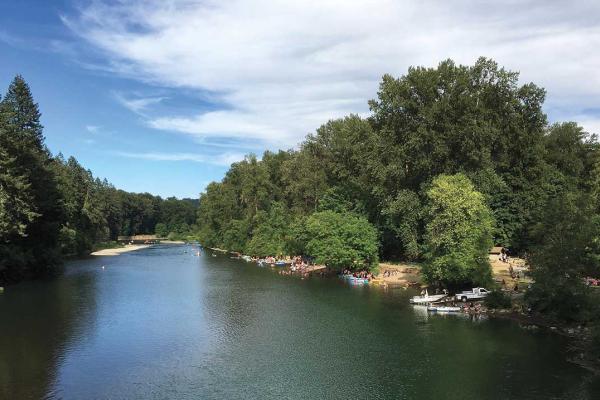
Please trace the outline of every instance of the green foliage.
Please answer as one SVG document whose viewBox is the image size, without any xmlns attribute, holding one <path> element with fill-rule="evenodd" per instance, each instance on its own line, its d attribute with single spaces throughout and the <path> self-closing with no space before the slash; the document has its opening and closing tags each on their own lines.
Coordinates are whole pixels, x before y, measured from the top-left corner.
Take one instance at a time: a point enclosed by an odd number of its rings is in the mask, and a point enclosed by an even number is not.
<svg viewBox="0 0 600 400">
<path fill-rule="evenodd" d="M 201 196 L 197 225 L 201 241 L 207 245 L 236 249 L 258 248 L 271 252 L 281 249 L 282 235 L 287 253 L 309 253 L 307 220 L 316 212 L 356 213 L 364 216 L 378 231 L 379 257 L 409 260 L 427 260 L 429 279 L 451 285 L 489 282 L 490 275 L 487 251 L 493 243 L 510 247 L 515 252 L 529 251 L 539 240 L 532 228 L 544 212 L 549 200 L 566 187 L 588 191 L 595 196 L 596 212 L 600 212 L 600 156 L 599 145 L 576 124 L 566 123 L 549 126 L 542 108 L 546 91 L 533 84 L 520 85 L 518 73 L 503 69 L 492 60 L 481 58 L 472 65 L 458 65 L 448 59 L 434 68 L 413 67 L 401 77 L 383 76 L 376 99 L 369 102 L 372 113 L 367 120 L 355 115 L 326 122 L 305 140 L 297 151 L 265 152 L 261 161 L 252 155 L 242 162 L 233 164 L 221 182 L 211 184 Z M 463 174 L 474 182 L 459 190 L 469 201 L 464 205 L 440 197 L 432 201 L 428 193 L 436 176 Z M 274 204 L 283 204 L 290 216 L 286 234 L 271 234 L 274 229 L 263 222 Z M 444 206 L 432 212 L 431 203 Z M 278 242 L 272 249 L 268 245 L 270 239 Z M 453 223 L 447 226 L 440 221 L 446 218 Z M 454 218 L 464 218 L 454 225 Z"/>
<path fill-rule="evenodd" d="M 533 310 L 562 320 L 573 321 L 584 321 L 589 319 L 592 302 L 589 289 L 584 283 L 584 276 L 599 276 L 600 240 L 600 228 L 599 217 L 594 214 L 594 206 L 589 195 L 577 192 L 566 191 L 559 194 L 549 202 L 541 219 L 534 227 L 533 236 L 537 244 L 532 248 L 530 260 L 534 282 L 527 294 L 526 299 Z"/>
<path fill-rule="evenodd" d="M 11 235 L 26 236 L 26 227 L 39 215 L 35 210 L 32 199 L 29 182 L 26 175 L 22 175 L 17 172 L 14 164 L 17 159 L 9 157 L 2 142 L 6 140 L 6 136 L 0 131 L 0 241 L 7 240 Z"/>
<path fill-rule="evenodd" d="M 415 260 L 421 256 L 422 250 L 420 244 L 422 233 L 420 227 L 420 223 L 424 215 L 424 208 L 419 197 L 415 192 L 408 190 L 400 190 L 395 198 L 389 199 L 385 202 L 385 206 L 381 211 L 382 215 L 385 219 L 385 227 L 391 231 L 399 241 L 404 256 L 409 260 Z"/>
<path fill-rule="evenodd" d="M 269 213 L 260 210 L 254 217 L 252 236 L 246 247 L 246 252 L 252 255 L 262 257 L 284 255 L 286 248 L 286 236 L 289 225 L 289 214 L 282 203 L 276 202 L 272 204 Z"/>
<path fill-rule="evenodd" d="M 512 306 L 512 301 L 510 297 L 503 292 L 499 290 L 493 290 L 485 297 L 484 302 L 485 306 L 491 309 L 510 309 Z"/>
<path fill-rule="evenodd" d="M 353 268 L 366 268 L 375 267 L 378 262 L 378 250 L 377 231 L 365 218 L 349 213 L 339 213 L 332 211 L 321 211 L 313 214 L 307 218 L 305 225 L 305 236 L 308 240 L 305 246 L 307 253 L 315 258 L 317 263 L 325 264 L 334 269 Z"/>
<path fill-rule="evenodd" d="M 186 238 L 193 234 L 205 245 L 263 255 L 289 253 L 312 254 L 333 265 L 375 264 L 378 257 L 427 261 L 423 272 L 429 280 L 451 285 L 486 282 L 489 278 L 487 251 L 493 242 L 535 255 L 532 260 L 538 272 L 530 301 L 539 312 L 553 312 L 567 292 L 575 294 L 559 315 L 585 314 L 587 296 L 579 284 L 583 275 L 597 275 L 600 201 L 600 152 L 597 140 L 572 121 L 549 126 L 542 108 L 546 91 L 533 84 L 520 85 L 518 73 L 502 69 L 492 60 L 481 58 L 472 65 L 458 65 L 447 59 L 434 68 L 412 67 L 402 77 L 383 76 L 376 99 L 369 102 L 372 113 L 367 119 L 354 115 L 326 122 L 296 150 L 263 153 L 262 160 L 253 154 L 232 165 L 221 182 L 210 183 L 198 201 L 123 192 L 96 178 L 73 158 L 51 157 L 45 147 L 39 111 L 23 78 L 16 77 L 0 104 L 0 281 L 51 271 L 60 254 L 86 253 L 96 243 L 115 239 L 119 235 L 159 232 L 173 238 Z M 560 213 L 573 216 L 586 215 L 589 239 L 583 247 L 583 237 L 570 233 L 573 254 L 555 243 L 554 232 L 573 229 Z M 556 201 L 567 193 L 578 198 L 588 196 L 587 209 L 582 201 Z M 552 254 L 565 271 L 539 254 Z"/>
<path fill-rule="evenodd" d="M 95 178 L 72 157 L 65 161 L 61 154 L 53 158 L 45 147 L 38 107 L 34 101 L 29 88 L 21 76 L 17 76 L 10 85 L 6 95 L 0 103 L 0 283 L 53 273 L 64 255 L 79 255 L 89 253 L 96 243 L 114 240 L 120 235 L 130 235 L 154 232 L 158 222 L 163 222 L 163 226 L 181 236 L 188 235 L 194 228 L 197 204 L 195 200 L 170 198 L 165 200 L 147 193 L 135 194 L 117 190 L 105 180 Z"/>
<path fill-rule="evenodd" d="M 169 232 L 168 228 L 166 224 L 161 222 L 162 223 L 157 223 L 155 226 L 154 233 L 159 237 L 163 238 L 167 236 Z"/>
<path fill-rule="evenodd" d="M 0 253 L 16 255 L 0 259 L 0 281 L 17 280 L 26 276 L 41 275 L 51 272 L 58 263 L 60 249 L 58 241 L 62 212 L 60 197 L 51 165 L 51 158 L 43 143 L 42 127 L 39 120 L 40 113 L 28 86 L 21 76 L 16 76 L 0 104 L 0 148 L 2 148 L 0 166 L 0 200 L 1 248 Z"/>
<path fill-rule="evenodd" d="M 425 234 L 426 261 L 422 269 L 425 279 L 431 283 L 439 283 L 445 286 L 460 286 L 468 284 L 483 285 L 489 283 L 491 276 L 491 270 L 488 257 L 489 251 L 492 246 L 493 219 L 481 193 L 476 191 L 470 180 L 463 173 L 454 175 L 441 175 L 433 180 L 431 187 L 427 192 L 429 203 L 428 212 L 429 216 Z"/>
</svg>

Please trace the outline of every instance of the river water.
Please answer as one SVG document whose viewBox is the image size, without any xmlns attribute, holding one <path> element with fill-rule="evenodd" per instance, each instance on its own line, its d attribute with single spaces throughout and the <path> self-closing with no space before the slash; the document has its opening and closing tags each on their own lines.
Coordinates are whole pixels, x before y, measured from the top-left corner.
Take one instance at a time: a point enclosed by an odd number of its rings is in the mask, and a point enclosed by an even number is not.
<svg viewBox="0 0 600 400">
<path fill-rule="evenodd" d="M 400 289 L 384 291 L 378 288 L 348 286 L 337 279 L 303 279 L 278 275 L 271 270 L 220 255 L 203 254 L 198 258 L 190 245 L 155 247 L 113 257 L 102 257 L 71 262 L 61 277 L 49 281 L 25 283 L 8 288 L 0 297 L 0 399 L 434 399 L 600 399 L 600 380 L 582 369 L 565 361 L 566 344 L 561 337 L 540 331 L 525 331 L 513 322 L 497 320 L 474 321 L 462 316 L 433 316 L 407 305 L 410 293 Z"/>
</svg>

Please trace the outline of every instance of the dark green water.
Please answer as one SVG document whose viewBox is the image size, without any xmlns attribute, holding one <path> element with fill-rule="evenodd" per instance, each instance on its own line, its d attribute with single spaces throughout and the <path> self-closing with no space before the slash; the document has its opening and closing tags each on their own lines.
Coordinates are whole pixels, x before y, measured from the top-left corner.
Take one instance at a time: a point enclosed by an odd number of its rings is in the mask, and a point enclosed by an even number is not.
<svg viewBox="0 0 600 400">
<path fill-rule="evenodd" d="M 115 257 L 105 257 L 71 263 L 61 278 L 9 287 L 0 297 L 0 399 L 13 399 L 355 399 L 600 399 L 600 379 L 565 361 L 565 342 L 559 337 L 541 332 L 526 332 L 513 323 L 499 320 L 475 321 L 459 316 L 428 316 L 407 305 L 408 292 L 350 287 L 336 280 L 286 278 L 250 263 L 220 257 L 194 256 L 189 246 L 173 246 L 148 249 Z"/>
</svg>

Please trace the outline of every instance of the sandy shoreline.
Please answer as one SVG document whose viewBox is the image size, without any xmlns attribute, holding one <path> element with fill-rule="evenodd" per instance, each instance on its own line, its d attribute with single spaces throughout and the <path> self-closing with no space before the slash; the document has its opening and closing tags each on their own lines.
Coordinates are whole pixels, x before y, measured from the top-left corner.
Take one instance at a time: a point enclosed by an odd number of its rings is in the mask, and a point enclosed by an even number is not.
<svg viewBox="0 0 600 400">
<path fill-rule="evenodd" d="M 91 253 L 92 256 L 115 256 L 124 253 L 138 250 L 150 247 L 150 245 L 145 245 L 126 245 L 125 247 L 106 249 L 99 250 Z"/>
</svg>

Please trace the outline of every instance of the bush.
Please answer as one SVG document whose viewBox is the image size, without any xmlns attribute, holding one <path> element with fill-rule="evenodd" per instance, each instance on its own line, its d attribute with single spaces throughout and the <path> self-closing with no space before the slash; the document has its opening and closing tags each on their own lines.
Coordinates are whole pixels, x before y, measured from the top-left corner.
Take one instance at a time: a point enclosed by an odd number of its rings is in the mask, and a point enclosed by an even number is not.
<svg viewBox="0 0 600 400">
<path fill-rule="evenodd" d="M 484 300 L 484 304 L 491 309 L 509 309 L 512 305 L 512 299 L 503 292 L 499 290 L 494 290 L 488 294 Z"/>
<path fill-rule="evenodd" d="M 374 268 L 378 263 L 378 243 L 377 231 L 365 218 L 349 212 L 341 213 L 330 211 L 322 211 L 312 214 L 306 221 L 306 237 L 308 241 L 305 247 L 308 254 L 316 258 L 317 263 L 324 264 L 334 269 L 353 268 Z"/>
</svg>

